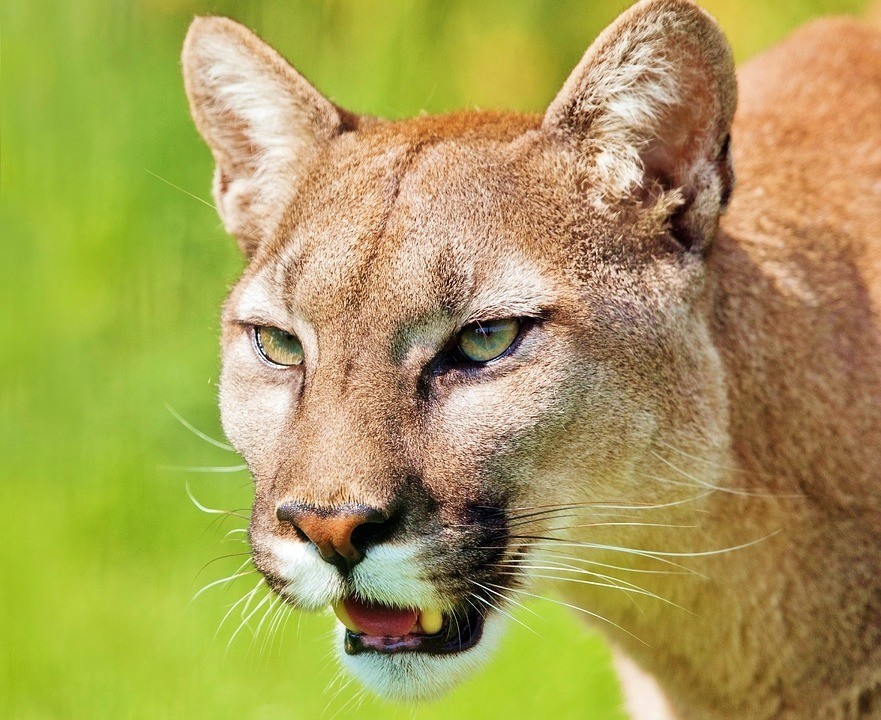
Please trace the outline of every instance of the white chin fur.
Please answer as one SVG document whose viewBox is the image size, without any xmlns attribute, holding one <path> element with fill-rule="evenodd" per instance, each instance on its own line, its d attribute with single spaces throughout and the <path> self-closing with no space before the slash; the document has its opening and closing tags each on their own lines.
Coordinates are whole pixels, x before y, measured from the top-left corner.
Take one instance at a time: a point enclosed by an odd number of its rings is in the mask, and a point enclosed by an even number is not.
<svg viewBox="0 0 881 720">
<path fill-rule="evenodd" d="M 431 655 L 424 653 L 410 653 L 384 654 L 368 652 L 352 656 L 344 653 L 341 637 L 338 646 L 343 667 L 372 692 L 387 699 L 401 701 L 416 701 L 433 699 L 444 694 L 471 676 L 486 662 L 497 646 L 506 623 L 495 612 L 486 618 L 481 638 L 475 646 L 467 650 L 447 655 Z"/>
</svg>

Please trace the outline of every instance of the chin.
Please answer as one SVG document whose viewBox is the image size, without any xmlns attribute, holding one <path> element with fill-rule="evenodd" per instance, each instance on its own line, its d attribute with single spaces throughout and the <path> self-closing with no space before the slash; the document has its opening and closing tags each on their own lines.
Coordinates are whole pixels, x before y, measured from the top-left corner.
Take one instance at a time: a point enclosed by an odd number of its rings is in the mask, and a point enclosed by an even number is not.
<svg viewBox="0 0 881 720">
<path fill-rule="evenodd" d="M 337 646 L 342 666 L 368 689 L 381 697 L 398 702 L 415 702 L 435 699 L 447 693 L 472 676 L 485 664 L 496 648 L 505 626 L 504 619 L 492 611 L 483 620 L 479 636 L 466 649 L 437 652 L 426 650 L 391 649 L 387 650 L 359 648 L 357 652 L 352 653 L 351 633 L 341 626 Z"/>
</svg>

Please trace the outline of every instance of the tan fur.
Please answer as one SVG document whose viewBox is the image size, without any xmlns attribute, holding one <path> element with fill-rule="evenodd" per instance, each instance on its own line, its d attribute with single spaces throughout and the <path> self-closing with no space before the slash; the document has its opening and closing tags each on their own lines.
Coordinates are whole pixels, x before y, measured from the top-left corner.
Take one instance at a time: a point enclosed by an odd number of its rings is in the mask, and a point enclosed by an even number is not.
<svg viewBox="0 0 881 720">
<path fill-rule="evenodd" d="M 824 20 L 810 25 L 740 70 L 738 113 L 730 51 L 714 21 L 686 0 L 646 0 L 628 11 L 595 42 L 543 117 L 477 112 L 393 122 L 360 119 L 334 107 L 254 35 L 226 19 L 197 19 L 184 46 L 184 72 L 194 117 L 219 162 L 215 194 L 223 219 L 252 259 L 225 306 L 221 406 L 225 430 L 254 473 L 256 494 L 251 530 L 255 561 L 276 589 L 304 607 L 319 608 L 353 591 L 377 602 L 454 607 L 473 590 L 468 578 L 495 579 L 516 602 L 548 574 L 567 601 L 614 623 L 597 622 L 620 651 L 634 717 L 684 720 L 881 718 L 881 56 L 881 34 L 850 20 Z M 394 508 L 402 519 L 388 548 L 413 553 L 412 561 L 382 565 L 381 545 L 346 582 L 315 566 L 286 568 L 278 547 L 301 551 L 291 527 L 275 519 L 275 506 L 289 500 Z M 460 328 L 475 319 L 539 317 L 513 353 L 475 372 L 426 370 Z M 492 574 L 474 508 L 499 507 L 510 517 L 552 505 L 559 510 L 511 523 L 501 557 L 518 579 Z M 258 360 L 249 335 L 253 325 L 279 326 L 301 338 L 305 366 L 279 371 Z M 454 667 L 426 660 L 416 671 L 404 662 L 375 683 L 389 694 L 432 695 L 444 682 L 410 692 L 399 685 Z M 559 563 L 597 570 L 619 590 L 582 583 Z M 732 180 L 728 130 L 738 185 L 725 212 Z M 667 699 L 652 698 L 649 673 Z M 652 595 L 628 596 L 625 581 Z M 533 569 L 515 571 L 519 551 Z"/>
</svg>

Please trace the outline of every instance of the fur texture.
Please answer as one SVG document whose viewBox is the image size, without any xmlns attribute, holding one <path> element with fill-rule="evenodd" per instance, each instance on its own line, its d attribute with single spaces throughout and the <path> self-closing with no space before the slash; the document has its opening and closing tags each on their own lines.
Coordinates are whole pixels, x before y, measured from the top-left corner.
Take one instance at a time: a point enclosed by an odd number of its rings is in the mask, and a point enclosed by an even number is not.
<svg viewBox="0 0 881 720">
<path fill-rule="evenodd" d="M 218 163 L 214 192 L 222 218 L 251 259 L 224 309 L 221 407 L 225 431 L 255 475 L 256 491 L 250 534 L 255 561 L 273 586 L 293 602 L 314 610 L 347 595 L 405 607 L 500 606 L 486 613 L 486 639 L 499 636 L 505 608 L 547 582 L 606 631 L 618 650 L 629 706 L 638 720 L 881 718 L 881 452 L 881 35 L 848 19 L 815 22 L 741 70 L 739 110 L 729 47 L 712 18 L 686 0 L 646 0 L 631 8 L 595 41 L 543 117 L 477 112 L 390 122 L 361 118 L 334 107 L 257 37 L 228 19 L 196 19 L 184 46 L 184 72 L 193 114 Z M 330 508 L 350 502 L 389 510 L 395 530 L 344 578 L 274 513 L 280 503 L 295 500 Z M 350 665 L 371 687 L 394 697 L 429 697 L 471 673 L 490 645 L 449 657 L 358 655 Z M 449 345 L 470 321 L 520 317 L 524 328 L 511 352 L 485 365 L 465 367 L 449 360 Z M 258 359 L 253 327 L 276 326 L 298 336 L 304 349 L 304 365 L 280 369 Z"/>
</svg>

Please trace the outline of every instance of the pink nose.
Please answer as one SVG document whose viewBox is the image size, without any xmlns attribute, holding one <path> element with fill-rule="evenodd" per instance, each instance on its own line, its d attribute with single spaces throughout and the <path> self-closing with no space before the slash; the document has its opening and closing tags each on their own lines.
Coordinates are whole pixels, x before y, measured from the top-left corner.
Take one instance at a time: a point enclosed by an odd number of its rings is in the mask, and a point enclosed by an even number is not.
<svg viewBox="0 0 881 720">
<path fill-rule="evenodd" d="M 368 546 L 377 542 L 388 528 L 388 516 L 380 510 L 362 505 L 343 505 L 335 507 L 320 507 L 298 502 L 288 502 L 278 505 L 276 514 L 279 521 L 291 523 L 304 539 L 314 544 L 323 559 L 339 568 L 342 572 L 346 572 L 363 559 L 364 553 Z"/>
</svg>

